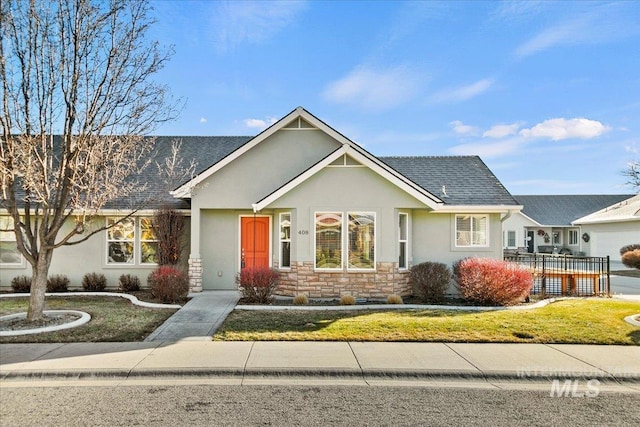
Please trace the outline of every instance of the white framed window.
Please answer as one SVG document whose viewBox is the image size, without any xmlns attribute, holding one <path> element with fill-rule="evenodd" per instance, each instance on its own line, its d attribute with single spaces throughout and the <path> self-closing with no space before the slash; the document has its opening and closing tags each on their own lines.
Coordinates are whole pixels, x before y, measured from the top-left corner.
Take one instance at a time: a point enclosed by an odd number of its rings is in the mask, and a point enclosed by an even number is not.
<svg viewBox="0 0 640 427">
<path fill-rule="evenodd" d="M 348 214 L 348 269 L 363 270 L 374 270 L 376 266 L 375 259 L 375 214 L 368 212 L 354 212 Z"/>
<path fill-rule="evenodd" d="M 291 266 L 290 260 L 291 246 L 291 212 L 283 213 L 279 214 L 280 234 L 280 268 L 290 268 Z"/>
<path fill-rule="evenodd" d="M 375 270 L 376 264 L 375 238 L 376 234 L 375 227 L 375 213 L 371 212 L 315 212 L 315 268 L 321 270 L 342 270 L 346 264 L 347 270 L 355 271 L 368 270 Z"/>
<path fill-rule="evenodd" d="M 153 219 L 150 217 L 130 217 L 123 220 L 117 217 L 107 217 L 107 237 L 106 241 L 107 247 L 107 265 L 135 265 L 136 263 L 140 265 L 153 265 L 157 264 L 157 259 L 158 241 L 153 226 Z"/>
<path fill-rule="evenodd" d="M 158 246 L 158 242 L 153 222 L 153 218 L 149 217 L 139 217 L 140 235 L 140 264 L 157 264 L 158 262 L 157 256 Z"/>
<path fill-rule="evenodd" d="M 488 246 L 488 237 L 489 219 L 488 215 L 456 215 L 455 220 L 455 229 L 456 247 L 484 247 Z"/>
<path fill-rule="evenodd" d="M 341 270 L 343 265 L 342 254 L 343 228 L 342 224 L 343 216 L 342 212 L 316 212 L 315 217 L 315 268 L 326 270 Z"/>
<path fill-rule="evenodd" d="M 19 266 L 23 264 L 23 259 L 22 254 L 18 251 L 16 238 L 14 230 L 14 221 L 12 217 L 8 216 L 0 216 L 0 265 L 7 266 L 13 266 L 11 265 Z"/>
<path fill-rule="evenodd" d="M 505 230 L 503 238 L 504 238 L 503 245 L 505 248 L 509 248 L 512 249 L 517 247 L 516 244 L 516 231 L 514 230 Z"/>
<path fill-rule="evenodd" d="M 399 254 L 398 265 L 400 269 L 408 269 L 408 213 L 399 213 L 398 218 L 399 231 L 398 238 L 399 250 Z"/>
<path fill-rule="evenodd" d="M 574 246 L 578 246 L 579 244 L 579 231 L 576 227 L 575 229 L 569 229 L 568 233 L 569 241 L 569 245 Z"/>
</svg>

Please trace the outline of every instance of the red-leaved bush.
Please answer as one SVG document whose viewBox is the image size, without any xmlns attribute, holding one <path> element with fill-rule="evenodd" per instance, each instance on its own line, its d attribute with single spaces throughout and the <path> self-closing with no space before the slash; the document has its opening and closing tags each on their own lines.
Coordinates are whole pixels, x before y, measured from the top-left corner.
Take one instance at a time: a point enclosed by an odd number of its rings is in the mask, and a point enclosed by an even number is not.
<svg viewBox="0 0 640 427">
<path fill-rule="evenodd" d="M 148 275 L 147 282 L 153 296 L 165 303 L 170 303 L 179 301 L 187 297 L 189 290 L 189 280 L 187 275 L 179 269 L 171 266 L 160 266 Z"/>
<path fill-rule="evenodd" d="M 270 302 L 279 281 L 279 275 L 277 271 L 270 268 L 263 267 L 259 268 L 243 268 L 236 278 L 236 281 L 239 286 L 242 296 L 247 302 L 253 302 L 265 304 Z"/>
<path fill-rule="evenodd" d="M 466 299 L 475 303 L 487 305 L 511 305 L 519 303 L 527 298 L 533 285 L 533 276 L 527 269 L 517 264 L 494 259 L 478 258 L 468 258 L 461 261 L 458 266 L 457 279 L 461 294 Z"/>
</svg>

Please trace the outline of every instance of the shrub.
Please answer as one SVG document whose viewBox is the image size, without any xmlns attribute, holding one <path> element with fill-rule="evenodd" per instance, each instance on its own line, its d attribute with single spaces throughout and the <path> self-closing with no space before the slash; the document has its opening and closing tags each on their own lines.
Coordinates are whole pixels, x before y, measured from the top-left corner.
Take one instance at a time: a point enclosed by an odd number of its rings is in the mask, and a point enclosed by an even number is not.
<svg viewBox="0 0 640 427">
<path fill-rule="evenodd" d="M 19 293 L 29 293 L 31 287 L 32 277 L 23 275 L 14 277 L 11 281 L 11 286 L 14 292 Z"/>
<path fill-rule="evenodd" d="M 462 260 L 459 264 L 458 286 L 463 297 L 472 302 L 480 304 L 497 305 L 512 305 L 523 301 L 529 294 L 533 285 L 533 276 L 526 268 L 516 264 L 494 259 L 469 258 Z"/>
<path fill-rule="evenodd" d="M 82 282 L 82 286 L 85 291 L 94 292 L 98 292 L 102 291 L 106 288 L 107 284 L 107 280 L 103 273 L 88 273 L 83 276 Z"/>
<path fill-rule="evenodd" d="M 270 302 L 279 282 L 279 273 L 274 269 L 263 267 L 256 268 L 243 268 L 236 278 L 236 282 L 239 286 L 242 297 L 248 302 L 253 302 L 262 304 L 266 304 Z"/>
<path fill-rule="evenodd" d="M 396 294 L 392 294 L 387 297 L 387 304 L 403 304 L 403 300 L 401 296 Z"/>
<path fill-rule="evenodd" d="M 138 277 L 130 274 L 124 274 L 119 277 L 119 290 L 123 292 L 132 292 L 140 290 L 140 281 Z"/>
<path fill-rule="evenodd" d="M 182 213 L 167 208 L 157 211 L 154 215 L 152 225 L 157 241 L 156 261 L 161 265 L 178 265 L 184 246 L 184 240 L 185 219 Z"/>
<path fill-rule="evenodd" d="M 451 280 L 451 272 L 446 264 L 433 262 L 426 262 L 413 266 L 410 270 L 410 279 L 412 286 L 414 296 L 423 302 L 432 303 L 440 303 L 444 301 L 447 289 Z"/>
<path fill-rule="evenodd" d="M 355 297 L 354 297 L 350 295 L 342 295 L 340 299 L 340 305 L 355 305 L 356 301 Z"/>
<path fill-rule="evenodd" d="M 47 281 L 46 290 L 48 292 L 67 292 L 68 288 L 70 282 L 67 276 L 63 275 L 54 275 L 49 277 Z"/>
<path fill-rule="evenodd" d="M 294 297 L 293 302 L 294 305 L 304 305 L 308 304 L 308 298 L 307 296 L 303 294 L 299 294 Z"/>
<path fill-rule="evenodd" d="M 189 280 L 187 275 L 181 270 L 172 266 L 161 266 L 149 274 L 147 281 L 152 295 L 165 303 L 171 303 L 179 301 L 187 297 L 189 290 Z"/>
<path fill-rule="evenodd" d="M 629 244 L 631 245 L 626 245 L 621 248 L 620 250 L 620 254 L 621 256 L 628 252 L 636 250 L 640 250 L 640 244 Z"/>
<path fill-rule="evenodd" d="M 635 249 L 626 252 L 623 254 L 621 260 L 624 265 L 630 268 L 640 269 L 640 249 Z"/>
</svg>

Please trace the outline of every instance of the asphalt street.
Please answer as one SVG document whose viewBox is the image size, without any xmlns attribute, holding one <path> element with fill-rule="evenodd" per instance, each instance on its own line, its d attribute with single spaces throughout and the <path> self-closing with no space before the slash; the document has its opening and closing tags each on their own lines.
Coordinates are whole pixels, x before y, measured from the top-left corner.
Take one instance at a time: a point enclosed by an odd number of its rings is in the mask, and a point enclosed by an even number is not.
<svg viewBox="0 0 640 427">
<path fill-rule="evenodd" d="M 169 425 L 210 426 L 406 426 L 429 425 L 498 426 L 598 425 L 640 426 L 640 398 L 635 394 L 601 392 L 596 396 L 563 394 L 551 396 L 551 386 L 547 384 L 536 390 L 484 388 L 451 386 L 432 387 L 416 386 L 389 386 L 255 385 L 251 386 L 223 385 L 150 385 L 72 386 L 38 387 L 32 383 L 26 388 L 7 386 L 0 388 L 1 397 L 0 420 L 7 426 L 62 425 L 89 426 Z"/>
</svg>

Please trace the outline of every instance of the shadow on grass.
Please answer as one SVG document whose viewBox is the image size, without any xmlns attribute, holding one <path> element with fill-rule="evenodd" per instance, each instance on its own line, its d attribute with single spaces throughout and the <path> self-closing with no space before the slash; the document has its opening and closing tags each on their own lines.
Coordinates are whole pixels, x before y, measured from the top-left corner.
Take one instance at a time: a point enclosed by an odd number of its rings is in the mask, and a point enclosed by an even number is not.
<svg viewBox="0 0 640 427">
<path fill-rule="evenodd" d="M 631 331 L 628 335 L 632 342 L 636 345 L 640 345 L 640 329 L 633 331 Z"/>
</svg>

